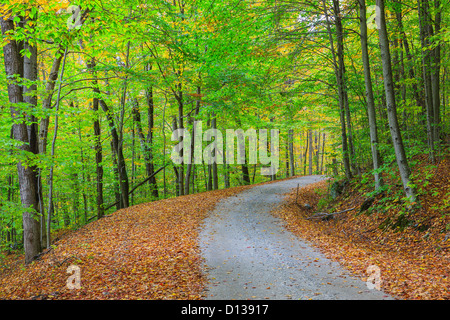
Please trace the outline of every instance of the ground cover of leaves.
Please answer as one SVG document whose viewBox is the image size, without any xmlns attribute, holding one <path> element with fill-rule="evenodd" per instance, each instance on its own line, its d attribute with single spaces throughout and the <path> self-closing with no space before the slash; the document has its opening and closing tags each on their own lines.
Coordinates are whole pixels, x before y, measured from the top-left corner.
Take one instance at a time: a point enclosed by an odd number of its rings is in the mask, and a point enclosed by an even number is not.
<svg viewBox="0 0 450 320">
<path fill-rule="evenodd" d="M 390 228 L 380 228 L 380 224 L 389 217 L 394 218 L 398 212 L 398 206 L 393 206 L 384 212 L 375 209 L 369 214 L 358 214 L 361 205 L 366 198 L 363 193 L 353 190 L 351 185 L 346 187 L 348 191 L 338 198 L 333 208 L 328 208 L 327 213 L 336 212 L 355 207 L 355 210 L 336 215 L 333 219 L 325 221 L 307 218 L 323 210 L 318 210 L 319 201 L 328 191 L 330 181 L 323 181 L 300 189 L 298 193 L 295 189 L 285 197 L 285 202 L 274 211 L 275 215 L 284 219 L 288 229 L 300 237 L 309 241 L 320 249 L 326 256 L 339 262 L 365 282 L 371 274 L 367 267 L 374 265 L 380 268 L 381 289 L 399 299 L 425 299 L 429 300 L 450 299 L 450 213 L 447 205 L 449 198 L 450 159 L 441 162 L 434 171 L 433 177 L 428 180 L 427 190 L 434 190 L 420 197 L 421 208 L 408 215 L 408 219 L 415 222 L 401 231 Z M 375 198 L 374 206 L 383 199 L 383 194 Z M 427 225 L 426 230 L 417 230 L 422 225 Z M 307 202 L 312 208 L 304 207 Z"/>
<path fill-rule="evenodd" d="M 64 236 L 40 259 L 27 266 L 23 265 L 23 255 L 10 255 L 0 265 L 0 299 L 123 299 L 127 300 L 142 299 L 186 299 L 193 300 L 201 298 L 206 279 L 202 272 L 202 263 L 198 246 L 198 229 L 205 216 L 220 199 L 234 195 L 252 186 L 242 186 L 233 188 L 190 195 L 143 204 L 120 210 L 109 216 L 89 224 Z M 81 289 L 68 289 L 66 285 L 71 273 L 66 272 L 71 264 L 80 268 Z"/>
</svg>

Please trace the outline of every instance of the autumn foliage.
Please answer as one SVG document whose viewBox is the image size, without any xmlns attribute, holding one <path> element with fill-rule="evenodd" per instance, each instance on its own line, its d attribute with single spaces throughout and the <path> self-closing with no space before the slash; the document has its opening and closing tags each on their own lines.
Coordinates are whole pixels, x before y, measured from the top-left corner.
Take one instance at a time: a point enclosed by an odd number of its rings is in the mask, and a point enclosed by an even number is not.
<svg viewBox="0 0 450 320">
<path fill-rule="evenodd" d="M 406 215 L 409 222 L 403 229 L 397 228 L 393 222 L 389 227 L 385 221 L 397 221 L 401 203 L 395 203 L 386 211 L 379 209 L 388 205 L 377 206 L 388 194 L 378 195 L 372 205 L 373 211 L 359 214 L 360 205 L 365 201 L 364 193 L 356 189 L 355 182 L 347 186 L 342 196 L 327 208 L 321 208 L 322 211 L 335 212 L 355 207 L 355 210 L 337 215 L 327 221 L 306 219 L 319 210 L 318 205 L 328 192 L 329 182 L 325 181 L 300 189 L 299 194 L 294 190 L 286 196 L 286 202 L 276 210 L 275 214 L 287 221 L 287 228 L 302 238 L 309 240 L 329 257 L 336 260 L 365 281 L 369 275 L 366 269 L 371 265 L 377 265 L 381 270 L 381 289 L 400 299 L 450 299 L 450 233 L 448 227 L 450 223 L 450 215 L 444 209 L 448 200 L 448 183 L 450 176 L 450 158 L 442 160 L 433 171 L 426 187 L 426 193 L 420 197 L 421 207 Z M 424 177 L 426 169 L 423 162 L 415 170 Z M 305 203 L 311 204 L 312 209 L 304 208 Z"/>
<path fill-rule="evenodd" d="M 198 247 L 198 229 L 207 212 L 213 209 L 217 201 L 241 191 L 249 186 L 227 189 L 185 196 L 143 204 L 124 209 L 67 234 L 54 243 L 51 250 L 42 255 L 40 259 L 27 266 L 23 266 L 23 255 L 9 256 L 0 268 L 0 299 L 124 299 L 128 300 L 141 299 L 200 299 L 206 281 L 202 271 L 202 263 Z M 81 289 L 69 289 L 65 286 L 70 275 L 66 269 L 71 265 L 79 266 L 81 273 Z"/>
</svg>

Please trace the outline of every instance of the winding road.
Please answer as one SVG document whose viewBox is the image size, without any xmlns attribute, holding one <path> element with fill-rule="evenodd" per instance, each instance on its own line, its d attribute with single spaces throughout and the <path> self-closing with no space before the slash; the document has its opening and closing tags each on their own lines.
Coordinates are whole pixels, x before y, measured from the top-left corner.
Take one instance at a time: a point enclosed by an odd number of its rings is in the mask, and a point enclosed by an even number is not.
<svg viewBox="0 0 450 320">
<path fill-rule="evenodd" d="M 322 176 L 307 176 L 263 185 L 259 185 L 221 201 L 205 220 L 200 233 L 200 246 L 209 280 L 209 285 L 205 293 L 205 299 L 222 300 L 272 299 L 283 300 L 291 299 L 362 300 L 376 300 L 393 299 L 389 295 L 375 289 L 369 289 L 365 282 L 353 276 L 339 264 L 327 258 L 316 249 L 284 228 L 284 222 L 270 213 L 282 201 L 283 195 L 298 185 L 304 186 L 326 178 Z"/>
</svg>

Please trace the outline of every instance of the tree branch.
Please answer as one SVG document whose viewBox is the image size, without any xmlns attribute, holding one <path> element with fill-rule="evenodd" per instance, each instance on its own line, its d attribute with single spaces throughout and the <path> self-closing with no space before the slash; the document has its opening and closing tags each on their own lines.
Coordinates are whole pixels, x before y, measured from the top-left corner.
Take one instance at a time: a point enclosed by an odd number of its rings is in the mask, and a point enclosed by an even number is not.
<svg viewBox="0 0 450 320">
<path fill-rule="evenodd" d="M 162 171 L 162 170 L 168 166 L 168 164 L 160 168 L 155 172 L 144 180 L 138 184 L 130 191 L 129 191 L 128 195 L 130 195 L 138 188 L 147 182 L 157 174 Z M 118 201 L 114 203 L 105 208 L 105 212 L 106 211 L 119 203 L 119 201 Z"/>
</svg>

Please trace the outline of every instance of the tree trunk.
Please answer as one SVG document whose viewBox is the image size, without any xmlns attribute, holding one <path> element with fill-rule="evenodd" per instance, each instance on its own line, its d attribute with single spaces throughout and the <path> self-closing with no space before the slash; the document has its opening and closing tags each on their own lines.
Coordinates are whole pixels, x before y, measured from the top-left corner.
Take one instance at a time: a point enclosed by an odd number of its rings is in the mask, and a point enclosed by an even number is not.
<svg viewBox="0 0 450 320">
<path fill-rule="evenodd" d="M 245 157 L 245 162 L 246 163 L 242 164 L 242 168 L 243 184 L 246 185 L 250 185 L 250 176 L 247 161 L 246 155 Z"/>
<path fill-rule="evenodd" d="M 433 61 L 432 56 L 432 52 L 429 48 L 430 44 L 430 38 L 433 34 L 430 16 L 428 0 L 418 0 L 419 14 L 420 37 L 422 48 L 422 54 L 423 74 L 425 94 L 427 126 L 427 138 L 429 150 L 430 161 L 435 162 L 434 145 L 435 141 L 434 136 L 434 120 L 435 118 L 434 113 L 432 79 L 432 65 Z"/>
<path fill-rule="evenodd" d="M 405 193 L 411 202 L 415 201 L 416 197 L 414 189 L 410 185 L 410 173 L 411 173 L 406 156 L 402 138 L 398 123 L 397 112 L 392 74 L 391 59 L 389 45 L 389 41 L 386 27 L 385 14 L 384 0 L 377 0 L 377 4 L 379 8 L 379 14 L 378 18 L 379 26 L 379 36 L 381 56 L 383 68 L 383 74 L 385 91 L 386 97 L 388 118 L 392 140 L 394 145 L 397 162 Z"/>
<path fill-rule="evenodd" d="M 183 97 L 182 84 L 180 83 L 177 85 L 178 89 L 178 93 L 176 97 L 178 104 L 178 129 L 184 129 L 183 119 L 184 109 Z M 180 166 L 178 169 L 178 173 L 179 177 L 178 181 L 179 185 L 179 196 L 184 195 L 184 160 L 180 160 L 182 161 Z M 180 150 L 180 159 L 184 159 L 184 148 Z M 179 142 L 183 142 L 184 138 L 184 136 L 181 141 Z"/>
<path fill-rule="evenodd" d="M 154 167 L 153 142 L 154 118 L 154 98 L 153 87 L 151 86 L 146 89 L 146 98 L 148 107 L 147 111 L 148 121 L 148 127 L 146 144 L 149 161 L 146 162 L 146 166 L 147 176 L 151 176 L 154 172 Z M 150 189 L 151 188 L 152 195 L 156 200 L 159 196 L 156 175 L 149 180 Z M 146 69 L 148 71 L 152 70 L 152 66 L 148 65 Z"/>
<path fill-rule="evenodd" d="M 218 172 L 217 161 L 214 161 L 212 164 L 212 174 L 213 190 L 217 190 L 219 188 L 218 185 Z M 217 125 L 216 121 L 217 121 L 215 114 L 214 113 L 212 114 L 211 125 L 212 129 L 216 130 L 217 129 Z M 215 148 L 214 151 L 214 159 L 217 159 L 217 148 Z"/>
<path fill-rule="evenodd" d="M 308 174 L 311 175 L 313 174 L 313 168 L 312 170 L 313 162 L 313 151 L 312 134 L 312 130 L 308 130 L 308 140 L 309 158 L 309 167 Z"/>
<path fill-rule="evenodd" d="M 179 168 L 176 167 L 174 163 L 174 166 L 173 166 L 176 178 L 176 194 L 177 196 L 181 196 L 182 195 L 182 191 L 180 191 L 180 184 L 182 184 L 178 181 L 183 178 L 180 172 Z M 173 116 L 172 127 L 173 132 L 175 132 L 178 128 L 177 120 L 176 116 Z M 178 140 L 178 137 L 175 138 Z"/>
<path fill-rule="evenodd" d="M 112 147 L 114 152 L 117 157 L 117 167 L 119 178 L 119 183 L 120 191 L 122 199 L 122 208 L 126 208 L 129 207 L 129 181 L 126 166 L 125 159 L 123 153 L 123 143 L 120 139 L 117 131 L 114 119 L 112 115 L 112 112 L 104 101 L 103 99 L 99 99 L 99 103 L 106 115 L 110 128 L 111 135 L 112 139 Z"/>
<path fill-rule="evenodd" d="M 194 125 L 191 134 L 191 147 L 190 162 L 187 166 L 185 177 L 185 194 L 189 194 L 189 185 L 191 178 L 191 174 L 193 177 L 193 170 L 195 167 L 193 164 L 194 159 L 195 137 L 196 133 L 195 131 L 195 127 Z M 194 114 L 194 118 L 199 114 L 200 108 L 200 102 L 201 88 L 197 86 L 197 92 L 198 98 L 196 102 L 196 106 Z M 189 124 L 193 124 L 192 118 L 189 116 L 188 120 Z"/>
<path fill-rule="evenodd" d="M 440 138 L 440 125 L 441 121 L 440 112 L 440 79 L 441 57 L 441 43 L 436 41 L 433 51 L 432 71 L 431 75 L 434 115 L 434 141 L 439 144 Z M 442 19 L 441 14 L 441 0 L 435 0 L 435 8 L 436 12 L 434 20 L 435 24 L 434 34 L 437 35 L 441 30 L 441 23 Z"/>
<path fill-rule="evenodd" d="M 326 18 L 326 22 L 333 62 L 338 90 L 339 105 L 341 129 L 342 150 L 345 175 L 347 179 L 352 179 L 352 174 L 350 164 L 350 160 L 347 136 L 346 120 L 345 115 L 345 102 L 344 79 L 344 71 L 343 66 L 344 62 L 343 57 L 343 43 L 342 24 L 339 4 L 339 0 L 333 0 L 333 8 L 337 39 L 337 53 L 335 52 L 332 32 L 325 0 L 322 0 L 324 13 Z"/>
<path fill-rule="evenodd" d="M 34 109 L 37 107 L 37 85 L 34 83 L 37 79 L 37 71 L 38 59 L 37 61 L 38 52 L 37 47 L 30 44 L 28 39 L 24 41 L 24 50 L 28 50 L 31 55 L 29 57 L 25 56 L 23 58 L 23 75 L 24 79 L 34 82 L 28 87 L 23 85 L 23 96 L 24 102 Z M 40 176 L 40 171 L 36 165 L 32 165 L 32 170 L 35 171 L 36 179 L 36 196 L 38 203 L 36 209 L 41 217 L 40 220 L 40 225 L 41 249 L 45 249 L 46 237 L 46 233 L 44 232 L 46 228 L 45 223 L 45 217 L 43 201 L 42 186 Z M 28 138 L 31 152 L 36 155 L 39 154 L 38 133 L 38 129 L 37 118 L 33 115 L 27 116 L 29 124 L 27 127 L 28 131 Z"/>
<path fill-rule="evenodd" d="M 224 185 L 225 189 L 228 188 L 230 188 L 230 166 L 229 164 L 225 162 L 225 168 L 224 181 Z M 224 155 L 226 154 L 224 151 Z"/>
<path fill-rule="evenodd" d="M 96 173 L 96 186 L 97 194 L 96 198 L 97 212 L 97 218 L 99 219 L 104 216 L 104 209 L 103 186 L 103 176 L 104 172 L 102 163 L 103 159 L 101 137 L 101 129 L 99 111 L 99 103 L 100 91 L 98 87 L 98 83 L 96 73 L 92 70 L 95 68 L 96 64 L 95 58 L 92 58 L 90 62 L 87 67 L 92 71 L 93 78 L 92 82 L 94 95 L 92 107 L 92 110 L 94 114 L 93 128 L 94 130 L 94 147 L 95 151 Z"/>
<path fill-rule="evenodd" d="M 146 140 L 143 132 L 141 118 L 137 99 L 134 99 L 132 112 L 133 114 L 133 118 L 136 124 L 137 133 L 144 156 L 146 167 L 147 177 L 153 175 L 154 171 L 154 167 L 152 154 L 150 144 L 147 142 L 153 140 L 152 136 L 149 139 L 149 133 Z M 153 197 L 158 196 L 156 181 L 155 176 L 149 179 L 151 191 Z M 152 127 L 148 127 L 150 132 L 153 127 L 153 118 L 148 124 Z M 153 116 L 153 110 L 152 112 L 152 118 Z"/>
<path fill-rule="evenodd" d="M 290 173 L 289 152 L 289 135 L 286 141 L 285 150 L 285 158 L 286 174 L 286 178 L 290 177 Z"/>
<path fill-rule="evenodd" d="M 322 144 L 322 150 L 321 161 L 320 170 L 320 174 L 323 174 L 324 157 L 325 153 L 325 145 L 326 133 L 323 133 Z"/>
<path fill-rule="evenodd" d="M 17 164 L 21 202 L 24 209 L 23 216 L 23 235 L 25 255 L 25 263 L 28 265 L 41 250 L 39 216 L 35 213 L 38 209 L 37 188 L 37 180 L 36 171 L 30 166 L 20 160 Z M 18 44 L 15 40 L 11 40 L 5 44 L 3 50 L 6 76 L 11 80 L 7 83 L 8 97 L 11 104 L 10 110 L 13 121 L 13 131 L 14 139 L 20 142 L 19 149 L 26 152 L 32 152 L 28 135 L 28 129 L 25 122 L 25 116 L 20 109 L 20 103 L 24 102 L 22 88 L 19 84 L 15 83 L 12 78 L 19 76 L 23 76 L 23 63 Z M 4 20 L 2 16 L 1 21 L 1 30 L 3 35 L 14 30 L 14 26 L 13 17 Z"/>
<path fill-rule="evenodd" d="M 380 154 L 378 148 L 378 133 L 376 120 L 375 103 L 371 77 L 370 62 L 368 52 L 366 13 L 366 5 L 365 0 L 359 0 L 359 7 L 360 31 L 362 55 L 362 59 L 363 63 L 365 84 L 369 123 L 371 146 L 375 183 L 375 190 L 379 190 L 382 185 L 382 178 L 378 170 L 381 164 Z"/>
<path fill-rule="evenodd" d="M 294 137 L 294 130 L 292 129 L 290 129 L 288 134 L 289 138 L 288 144 L 289 144 L 288 150 L 289 152 L 289 160 L 290 176 L 295 176 L 295 171 L 294 152 L 294 145 L 293 141 Z"/>
<path fill-rule="evenodd" d="M 307 129 L 306 133 L 305 146 L 305 150 L 303 156 L 303 174 L 306 175 L 306 171 L 308 155 L 309 145 L 309 132 Z"/>
<path fill-rule="evenodd" d="M 190 161 L 191 162 L 186 165 L 186 171 L 184 179 L 185 179 L 184 186 L 184 194 L 186 195 L 190 194 L 190 190 L 189 189 L 190 187 L 191 177 L 193 173 L 193 162 L 194 152 L 191 152 L 190 157 Z M 192 129 L 190 133 L 189 132 L 191 139 L 191 150 L 194 150 L 194 138 L 195 134 L 194 131 L 194 127 L 192 127 Z M 190 116 L 189 115 L 187 121 L 188 127 L 193 124 L 192 117 Z"/>
<path fill-rule="evenodd" d="M 64 51 L 64 47 L 59 46 L 56 52 L 55 56 L 49 76 L 46 84 L 44 98 L 42 102 L 42 106 L 43 110 L 48 110 L 52 108 L 52 99 L 62 60 Z M 49 121 L 49 116 L 45 116 L 40 120 L 39 133 L 39 154 L 46 154 L 48 133 Z"/>
<path fill-rule="evenodd" d="M 396 16 L 397 20 L 400 34 L 401 33 L 402 37 L 401 41 L 404 47 L 407 60 L 409 77 L 412 80 L 416 79 L 416 75 L 414 67 L 414 58 L 411 52 L 408 39 L 405 32 L 402 19 L 401 10 Z M 418 86 L 416 82 L 411 83 L 412 92 L 413 96 L 416 101 L 416 103 L 423 111 L 425 108 L 425 103 L 422 98 L 420 94 Z"/>
<path fill-rule="evenodd" d="M 358 170 L 357 169 L 358 166 L 355 151 L 353 139 L 352 125 L 350 109 L 349 104 L 348 93 L 345 74 L 346 74 L 343 54 L 343 49 L 342 52 L 342 61 L 339 63 L 342 63 L 343 73 L 342 73 L 344 96 L 344 105 L 346 124 L 348 142 L 348 146 L 350 159 L 350 167 L 352 171 L 352 174 L 356 174 Z M 343 38 L 343 33 L 341 33 L 341 34 Z M 342 45 L 343 47 L 343 42 Z"/>
<path fill-rule="evenodd" d="M 316 160 L 315 158 L 316 164 L 316 173 L 319 174 L 320 164 L 320 160 L 319 156 L 320 152 L 320 141 L 321 137 L 320 130 L 317 132 L 316 130 L 315 134 L 316 136 L 315 140 L 317 148 L 316 151 Z"/>
<path fill-rule="evenodd" d="M 345 77 L 344 49 L 343 40 L 344 37 L 340 7 L 340 0 L 333 0 L 333 11 L 336 30 L 337 48 L 337 81 L 339 93 L 339 100 L 341 111 L 341 121 L 343 122 L 342 129 L 343 148 L 344 156 L 344 168 L 346 172 L 346 177 L 350 179 L 353 175 L 354 169 L 354 152 L 352 136 L 350 124 L 351 124 L 348 102 L 348 96 L 346 88 Z"/>
</svg>

